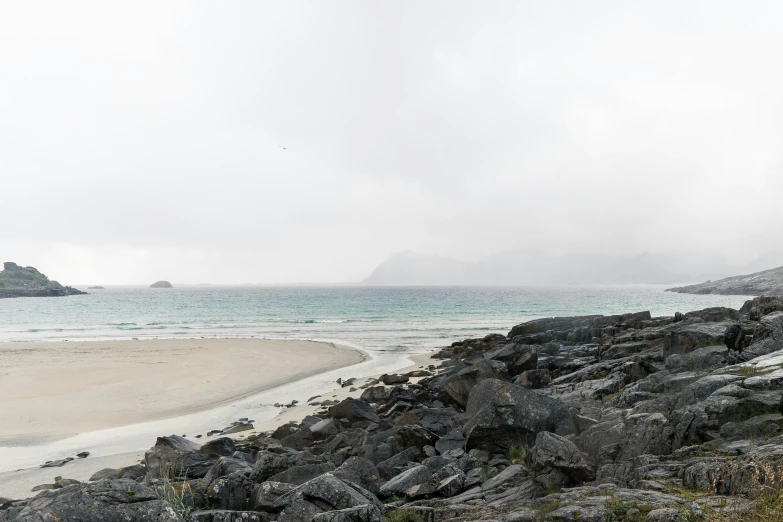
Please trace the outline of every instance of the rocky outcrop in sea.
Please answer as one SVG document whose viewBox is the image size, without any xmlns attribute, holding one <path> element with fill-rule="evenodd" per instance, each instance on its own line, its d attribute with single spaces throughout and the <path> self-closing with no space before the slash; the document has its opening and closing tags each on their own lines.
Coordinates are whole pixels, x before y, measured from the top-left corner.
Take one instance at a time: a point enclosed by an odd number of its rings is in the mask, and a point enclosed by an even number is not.
<svg viewBox="0 0 783 522">
<path fill-rule="evenodd" d="M 167 281 L 162 280 L 154 283 L 150 285 L 150 288 L 173 288 L 172 284 L 171 283 Z"/>
<path fill-rule="evenodd" d="M 29 500 L 5 503 L 0 510 L 0 522 L 59 521 L 277 521 L 281 522 L 600 521 L 682 522 L 700 520 L 757 520 L 783 485 L 783 298 L 760 297 L 747 302 L 741 309 L 711 308 L 668 317 L 651 317 L 649 312 L 540 319 L 517 325 L 510 332 L 457 342 L 437 353 L 438 365 L 360 384 L 357 397 L 323 407 L 317 414 L 238 441 L 223 437 L 201 445 L 177 435 L 160 437 L 137 466 L 99 471 L 90 482 L 50 489 Z"/>
<path fill-rule="evenodd" d="M 11 262 L 4 262 L 4 271 L 0 271 L 0 298 L 23 297 L 47 297 L 77 295 L 86 293 L 68 286 L 63 286 L 56 281 L 52 281 L 33 267 L 23 267 Z"/>
<path fill-rule="evenodd" d="M 674 288 L 666 290 L 680 293 L 703 294 L 744 295 L 748 296 L 761 295 L 774 295 L 783 296 L 783 266 L 773 269 L 746 275 L 735 276 L 715 281 L 709 281 L 694 285 Z"/>
</svg>

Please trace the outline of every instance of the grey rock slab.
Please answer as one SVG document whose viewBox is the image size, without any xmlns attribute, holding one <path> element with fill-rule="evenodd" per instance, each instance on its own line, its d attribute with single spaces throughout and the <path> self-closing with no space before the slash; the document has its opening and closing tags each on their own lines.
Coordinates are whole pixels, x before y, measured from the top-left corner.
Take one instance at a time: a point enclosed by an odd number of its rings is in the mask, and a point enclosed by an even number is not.
<svg viewBox="0 0 783 522">
<path fill-rule="evenodd" d="M 486 492 L 505 485 L 515 480 L 526 478 L 531 474 L 521 465 L 511 465 L 506 468 L 495 476 L 484 482 L 481 486 L 482 491 Z"/>
<path fill-rule="evenodd" d="M 471 392 L 466 408 L 467 421 L 463 430 L 467 440 L 467 449 L 479 448 L 495 453 L 506 454 L 513 445 L 531 445 L 540 431 L 547 431 L 562 435 L 574 434 L 577 429 L 572 413 L 565 404 L 556 399 L 542 395 L 532 390 L 496 379 L 487 379 L 476 385 Z"/>
<path fill-rule="evenodd" d="M 531 464 L 537 469 L 555 468 L 559 470 L 569 477 L 573 483 L 591 481 L 595 479 L 596 472 L 595 467 L 590 458 L 585 454 L 572 442 L 560 436 L 547 432 L 540 432 L 536 438 L 536 443 L 528 455 Z"/>
<path fill-rule="evenodd" d="M 374 408 L 367 402 L 349 397 L 338 404 L 329 408 L 329 415 L 336 419 L 345 418 L 352 422 L 365 420 L 373 422 L 379 422 L 380 420 Z"/>
<path fill-rule="evenodd" d="M 340 510 L 326 512 L 317 514 L 312 518 L 312 522 L 383 522 L 383 517 L 380 509 L 375 506 L 369 504 Z"/>
<path fill-rule="evenodd" d="M 425 465 L 418 465 L 407 470 L 392 478 L 381 486 L 379 493 L 384 496 L 403 495 L 413 486 L 427 483 L 431 481 L 433 477 L 431 472 Z"/>
</svg>

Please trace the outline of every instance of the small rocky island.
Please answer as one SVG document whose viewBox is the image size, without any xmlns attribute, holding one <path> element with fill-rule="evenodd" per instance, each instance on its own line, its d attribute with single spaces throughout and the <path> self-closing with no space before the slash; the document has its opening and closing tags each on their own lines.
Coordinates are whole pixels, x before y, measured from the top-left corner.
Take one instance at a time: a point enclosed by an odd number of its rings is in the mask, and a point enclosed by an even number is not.
<svg viewBox="0 0 783 522">
<path fill-rule="evenodd" d="M 105 288 L 102 286 L 89 286 L 88 289 L 91 290 L 102 290 Z"/>
<path fill-rule="evenodd" d="M 0 298 L 25 297 L 47 297 L 77 295 L 86 293 L 68 286 L 62 286 L 58 281 L 53 281 L 33 267 L 22 267 L 13 262 L 4 262 L 4 270 L 0 272 Z"/>
<path fill-rule="evenodd" d="M 204 444 L 175 435 L 159 437 L 138 465 L 95 472 L 88 482 L 56 480 L 34 499 L 0 502 L 0 522 L 56 521 L 197 522 L 471 522 L 687 522 L 780 521 L 783 485 L 783 298 L 764 296 L 746 302 L 741 309 L 712 308 L 657 318 L 646 312 L 537 319 L 517 325 L 507 333 L 457 341 L 433 356 L 440 362 L 402 374 L 386 375 L 361 383 L 348 378 L 356 394 L 339 402 L 312 397 L 307 403 L 321 408 L 272 432 L 254 433 L 251 420 L 241 419 Z M 248 435 L 238 440 L 223 436 L 240 430 Z M 50 463 L 66 470 L 71 458 Z"/>
<path fill-rule="evenodd" d="M 702 294 L 741 295 L 753 296 L 765 294 L 783 296 L 783 266 L 772 269 L 747 275 L 734 276 L 716 281 L 708 281 L 703 283 L 670 289 L 666 291 L 681 293 Z"/>
<path fill-rule="evenodd" d="M 167 281 L 162 280 L 154 283 L 150 285 L 150 288 L 173 288 L 172 284 L 171 283 Z"/>
</svg>

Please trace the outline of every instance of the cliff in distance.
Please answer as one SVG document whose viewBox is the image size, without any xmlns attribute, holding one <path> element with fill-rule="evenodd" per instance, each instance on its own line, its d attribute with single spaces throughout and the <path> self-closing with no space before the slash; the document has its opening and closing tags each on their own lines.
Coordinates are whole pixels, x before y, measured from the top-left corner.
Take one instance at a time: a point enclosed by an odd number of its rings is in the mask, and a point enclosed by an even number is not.
<svg viewBox="0 0 783 522">
<path fill-rule="evenodd" d="M 730 277 L 716 281 L 707 281 L 703 283 L 668 289 L 668 291 L 680 293 L 703 294 L 744 295 L 783 295 L 783 266 L 753 274 Z"/>
<path fill-rule="evenodd" d="M 0 272 L 0 298 L 21 297 L 46 297 L 76 295 L 86 293 L 68 286 L 63 286 L 56 281 L 51 281 L 34 267 L 22 267 L 12 262 L 4 262 L 4 270 Z"/>
</svg>

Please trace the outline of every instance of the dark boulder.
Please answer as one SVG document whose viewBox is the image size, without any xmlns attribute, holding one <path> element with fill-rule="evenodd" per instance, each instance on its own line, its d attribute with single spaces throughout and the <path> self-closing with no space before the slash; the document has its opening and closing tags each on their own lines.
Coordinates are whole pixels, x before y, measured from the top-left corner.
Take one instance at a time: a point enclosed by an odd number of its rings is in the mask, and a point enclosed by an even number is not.
<svg viewBox="0 0 783 522">
<path fill-rule="evenodd" d="M 364 390 L 364 391 L 360 397 L 360 399 L 369 403 L 374 403 L 384 401 L 389 398 L 390 393 L 390 389 L 383 386 L 373 386 Z"/>
<path fill-rule="evenodd" d="M 380 510 L 384 507 L 373 494 L 357 486 L 346 483 L 331 474 L 327 473 L 303 484 L 287 494 L 280 497 L 275 504 L 275 509 L 281 509 L 277 522 L 299 522 L 312 520 L 317 514 L 368 505 L 372 505 Z"/>
<path fill-rule="evenodd" d="M 564 437 L 548 432 L 542 432 L 537 435 L 535 444 L 527 456 L 528 460 L 537 471 L 552 469 L 562 472 L 569 480 L 570 485 L 595 480 L 595 467 L 588 456 L 579 450 L 575 444 Z"/>
<path fill-rule="evenodd" d="M 359 486 L 375 494 L 379 491 L 380 485 L 382 481 L 378 470 L 372 462 L 366 459 L 359 457 L 349 457 L 342 465 L 332 472 L 332 475 L 348 483 Z"/>
<path fill-rule="evenodd" d="M 335 465 L 329 462 L 324 463 L 308 464 L 293 466 L 278 474 L 271 476 L 268 480 L 276 482 L 281 482 L 290 484 L 301 485 L 323 474 L 335 470 Z"/>
<path fill-rule="evenodd" d="M 338 404 L 329 408 L 329 415 L 333 418 L 338 419 L 345 418 L 352 422 L 362 421 L 379 422 L 380 419 L 372 406 L 366 402 L 349 397 Z"/>
<path fill-rule="evenodd" d="M 197 452 L 204 454 L 216 454 L 220 456 L 230 456 L 235 450 L 235 443 L 231 438 L 225 437 L 221 437 L 208 442 L 203 445 L 200 448 Z"/>
<path fill-rule="evenodd" d="M 547 431 L 562 435 L 575 433 L 577 429 L 572 412 L 559 400 L 542 395 L 523 387 L 495 379 L 489 379 L 483 381 L 474 387 L 470 394 L 466 409 L 467 422 L 464 428 L 468 449 L 479 448 L 495 453 L 506 453 L 514 445 L 532 445 L 538 433 Z"/>
<path fill-rule="evenodd" d="M 393 385 L 406 383 L 410 380 L 408 375 L 392 374 L 383 374 L 380 378 L 381 382 L 386 385 Z"/>
<path fill-rule="evenodd" d="M 0 521 L 9 522 L 57 521 L 66 522 L 146 522 L 152 520 L 159 522 L 181 522 L 182 518 L 176 513 L 168 503 L 160 499 L 154 490 L 135 481 L 126 479 L 104 480 L 92 483 L 73 485 L 58 489 L 44 491 L 32 499 L 24 502 L 24 507 L 0 512 Z"/>
<path fill-rule="evenodd" d="M 460 371 L 454 375 L 447 378 L 444 383 L 444 390 L 453 401 L 463 407 L 467 404 L 469 395 L 475 385 L 487 379 L 498 379 L 508 381 L 510 378 L 505 364 L 499 361 L 481 359 L 473 365 Z"/>
<path fill-rule="evenodd" d="M 355 507 L 321 513 L 317 514 L 312 518 L 312 522 L 383 522 L 384 520 L 380 509 L 373 505 L 368 504 Z"/>
<path fill-rule="evenodd" d="M 484 357 L 488 359 L 500 361 L 506 364 L 507 369 L 510 376 L 515 376 L 527 370 L 534 370 L 537 365 L 538 357 L 534 346 L 517 344 L 513 342 L 485 353 Z"/>
<path fill-rule="evenodd" d="M 190 454 L 196 452 L 200 449 L 199 445 L 182 437 L 174 435 L 170 436 L 158 437 L 155 445 L 145 453 L 145 462 L 150 478 L 163 478 L 163 475 L 173 473 L 176 477 L 184 470 L 183 466 L 185 457 Z M 208 467 L 204 472 L 208 471 Z"/>
<path fill-rule="evenodd" d="M 266 481 L 256 486 L 249 504 L 250 508 L 255 511 L 262 511 L 275 512 L 275 504 L 279 498 L 287 494 L 296 489 L 296 485 L 271 481 Z"/>
</svg>

